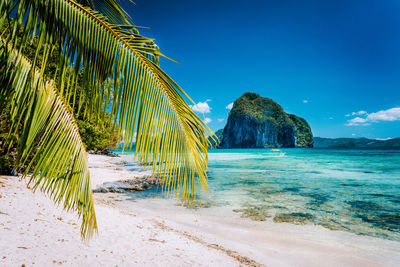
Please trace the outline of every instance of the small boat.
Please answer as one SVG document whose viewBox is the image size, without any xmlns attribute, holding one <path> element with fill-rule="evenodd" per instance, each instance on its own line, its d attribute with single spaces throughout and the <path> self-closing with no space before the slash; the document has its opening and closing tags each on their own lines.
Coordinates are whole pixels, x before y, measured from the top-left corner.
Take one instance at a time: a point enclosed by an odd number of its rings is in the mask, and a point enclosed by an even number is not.
<svg viewBox="0 0 400 267">
<path fill-rule="evenodd" d="M 271 149 L 272 152 L 279 152 L 281 150 L 277 149 Z"/>
</svg>

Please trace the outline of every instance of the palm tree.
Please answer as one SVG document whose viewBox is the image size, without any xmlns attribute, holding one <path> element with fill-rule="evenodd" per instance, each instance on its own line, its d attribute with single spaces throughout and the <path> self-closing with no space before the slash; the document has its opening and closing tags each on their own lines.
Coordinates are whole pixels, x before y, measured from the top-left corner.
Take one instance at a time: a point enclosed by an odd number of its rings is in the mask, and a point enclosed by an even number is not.
<svg viewBox="0 0 400 267">
<path fill-rule="evenodd" d="M 124 149 L 130 150 L 136 134 L 135 157 L 140 163 L 151 166 L 154 173 L 159 177 L 165 190 L 187 203 L 207 192 L 207 149 L 209 145 L 206 134 L 213 135 L 199 117 L 194 114 L 184 98 L 192 99 L 159 67 L 159 57 L 163 55 L 153 40 L 140 35 L 138 29 L 130 23 L 130 16 L 113 0 L 0 0 L 0 26 L 2 30 L 0 40 L 0 102 L 9 103 L 10 130 L 9 137 L 18 135 L 18 161 L 20 168 L 24 168 L 24 175 L 31 171 L 30 181 L 35 189 L 39 188 L 53 198 L 56 203 L 62 203 L 65 209 L 77 212 L 82 218 L 81 233 L 83 237 L 90 237 L 97 229 L 86 151 L 82 142 L 74 115 L 79 111 L 84 117 L 100 121 L 107 111 L 111 111 L 111 118 L 121 133 L 124 132 Z M 56 49 L 59 54 L 58 68 L 53 75 L 45 75 L 48 59 Z M 37 45 L 31 59 L 26 56 L 27 46 L 35 41 Z"/>
</svg>

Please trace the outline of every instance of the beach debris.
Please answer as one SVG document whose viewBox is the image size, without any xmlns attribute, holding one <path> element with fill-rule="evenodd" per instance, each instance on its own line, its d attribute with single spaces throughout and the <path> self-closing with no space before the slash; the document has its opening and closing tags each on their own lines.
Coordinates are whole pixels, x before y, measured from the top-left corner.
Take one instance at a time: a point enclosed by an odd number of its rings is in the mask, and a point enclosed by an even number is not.
<svg viewBox="0 0 400 267">
<path fill-rule="evenodd" d="M 166 243 L 166 241 L 164 240 L 159 240 L 152 238 L 147 239 L 150 241 L 162 243 Z"/>
</svg>

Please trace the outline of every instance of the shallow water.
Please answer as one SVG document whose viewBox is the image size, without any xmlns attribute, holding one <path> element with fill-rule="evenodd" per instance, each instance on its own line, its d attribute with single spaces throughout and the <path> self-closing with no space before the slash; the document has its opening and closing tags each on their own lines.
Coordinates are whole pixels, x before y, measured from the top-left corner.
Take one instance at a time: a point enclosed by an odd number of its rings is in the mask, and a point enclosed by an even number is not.
<svg viewBox="0 0 400 267">
<path fill-rule="evenodd" d="M 279 152 L 271 153 L 270 149 L 236 149 L 224 150 L 211 150 L 209 154 L 209 179 L 210 205 L 232 210 L 249 219 L 258 221 L 271 220 L 275 222 L 285 222 L 297 224 L 317 224 L 333 230 L 344 230 L 358 234 L 374 236 L 400 241 L 400 151 L 356 150 L 289 149 L 280 149 L 287 154 L 282 157 L 276 157 Z M 138 198 L 159 198 L 164 196 L 160 190 L 155 190 L 146 192 L 132 193 Z"/>
</svg>

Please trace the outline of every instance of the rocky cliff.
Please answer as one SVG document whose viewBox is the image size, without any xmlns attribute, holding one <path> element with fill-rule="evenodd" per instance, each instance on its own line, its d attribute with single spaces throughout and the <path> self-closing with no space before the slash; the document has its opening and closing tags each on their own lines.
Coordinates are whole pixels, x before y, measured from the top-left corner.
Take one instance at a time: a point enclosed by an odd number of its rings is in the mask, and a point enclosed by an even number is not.
<svg viewBox="0 0 400 267">
<path fill-rule="evenodd" d="M 254 93 L 246 93 L 236 100 L 230 113 L 227 124 L 224 129 L 222 140 L 220 144 L 220 148 L 252 148 L 275 147 L 313 147 L 313 138 L 311 130 L 307 122 L 303 119 L 294 115 L 285 113 L 281 106 L 274 101 L 268 98 L 262 97 Z"/>
<path fill-rule="evenodd" d="M 289 118 L 294 122 L 295 126 L 296 134 L 295 147 L 313 147 L 313 135 L 310 127 L 306 120 L 302 118 L 292 114 L 288 114 Z"/>
</svg>

